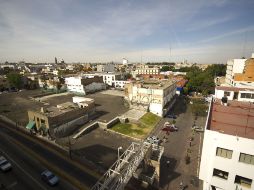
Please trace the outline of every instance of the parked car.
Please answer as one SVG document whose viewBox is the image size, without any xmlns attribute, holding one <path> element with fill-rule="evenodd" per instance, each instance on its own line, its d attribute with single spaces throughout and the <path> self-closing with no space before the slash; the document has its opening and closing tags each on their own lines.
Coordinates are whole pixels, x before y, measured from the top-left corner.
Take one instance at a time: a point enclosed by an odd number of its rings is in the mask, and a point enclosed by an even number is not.
<svg viewBox="0 0 254 190">
<path fill-rule="evenodd" d="M 178 129 L 175 125 L 171 125 L 170 128 L 170 130 L 171 132 L 178 131 Z"/>
<path fill-rule="evenodd" d="M 176 115 L 172 114 L 168 114 L 168 115 L 165 116 L 169 118 L 176 119 L 177 118 Z"/>
<path fill-rule="evenodd" d="M 12 165 L 11 164 L 4 156 L 0 156 L 0 167 L 1 171 L 6 172 L 12 169 Z"/>
<path fill-rule="evenodd" d="M 48 170 L 46 170 L 42 172 L 41 175 L 42 180 L 48 184 L 48 185 L 53 186 L 57 185 L 59 182 L 59 178 L 50 171 Z"/>
<path fill-rule="evenodd" d="M 178 129 L 175 125 L 171 124 L 170 125 L 167 121 L 164 125 L 164 128 L 162 129 L 163 131 L 172 132 L 178 131 Z"/>
<path fill-rule="evenodd" d="M 148 142 L 152 144 L 154 144 L 158 145 L 160 141 L 158 137 L 154 136 L 150 137 L 149 137 L 145 140 Z"/>
<path fill-rule="evenodd" d="M 192 127 L 192 131 L 193 130 L 197 132 L 203 132 L 204 131 L 203 127 L 198 127 L 200 126 L 193 125 Z"/>
</svg>

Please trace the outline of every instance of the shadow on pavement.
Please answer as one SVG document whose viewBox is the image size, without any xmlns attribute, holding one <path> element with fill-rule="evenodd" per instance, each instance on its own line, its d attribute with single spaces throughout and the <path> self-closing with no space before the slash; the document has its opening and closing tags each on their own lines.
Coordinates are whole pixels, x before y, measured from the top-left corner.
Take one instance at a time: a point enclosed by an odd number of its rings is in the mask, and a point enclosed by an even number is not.
<svg viewBox="0 0 254 190">
<path fill-rule="evenodd" d="M 167 185 L 172 181 L 180 176 L 181 176 L 181 174 L 175 171 L 177 164 L 178 164 L 176 159 L 172 158 L 165 157 L 164 154 L 161 159 L 160 177 L 160 187 L 164 188 Z M 169 161 L 169 164 L 166 162 Z"/>
</svg>

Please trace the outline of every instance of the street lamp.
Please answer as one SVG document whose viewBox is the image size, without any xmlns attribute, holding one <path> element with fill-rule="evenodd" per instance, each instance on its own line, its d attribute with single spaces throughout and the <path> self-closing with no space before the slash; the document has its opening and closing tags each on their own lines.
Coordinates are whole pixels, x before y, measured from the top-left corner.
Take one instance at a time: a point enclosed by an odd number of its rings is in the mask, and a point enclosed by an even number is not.
<svg viewBox="0 0 254 190">
<path fill-rule="evenodd" d="M 120 155 L 119 152 L 120 150 L 124 148 L 120 147 L 122 146 L 118 147 L 118 160 Z"/>
</svg>

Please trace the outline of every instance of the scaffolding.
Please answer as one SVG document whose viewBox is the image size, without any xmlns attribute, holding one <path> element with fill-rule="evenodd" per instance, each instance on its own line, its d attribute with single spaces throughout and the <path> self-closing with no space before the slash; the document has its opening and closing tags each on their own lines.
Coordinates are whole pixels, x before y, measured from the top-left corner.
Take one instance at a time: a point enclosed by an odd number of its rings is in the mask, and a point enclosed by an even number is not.
<svg viewBox="0 0 254 190">
<path fill-rule="evenodd" d="M 108 170 L 98 181 L 92 188 L 92 190 L 105 190 L 103 189 L 112 190 L 123 190 L 132 176 L 133 172 L 134 173 L 146 154 L 146 153 L 151 146 L 151 144 L 147 142 L 143 142 L 139 143 L 132 142 L 132 143 L 127 149 L 118 159 Z"/>
</svg>

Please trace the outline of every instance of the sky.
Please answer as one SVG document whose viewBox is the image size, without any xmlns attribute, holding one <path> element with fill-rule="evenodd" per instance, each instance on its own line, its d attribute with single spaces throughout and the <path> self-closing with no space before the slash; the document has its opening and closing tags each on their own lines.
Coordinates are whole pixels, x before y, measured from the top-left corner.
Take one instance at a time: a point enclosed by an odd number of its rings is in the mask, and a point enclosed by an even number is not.
<svg viewBox="0 0 254 190">
<path fill-rule="evenodd" d="M 251 57 L 251 53 L 254 52 L 254 0 L 249 0 L 0 0 L 0 62 L 16 62 L 20 61 L 33 62 L 54 62 L 54 58 L 68 62 L 121 62 L 122 58 L 126 58 L 131 62 L 160 62 L 164 61 L 179 62 L 185 60 L 198 63 L 226 63 L 227 59 L 246 57 Z"/>
</svg>

